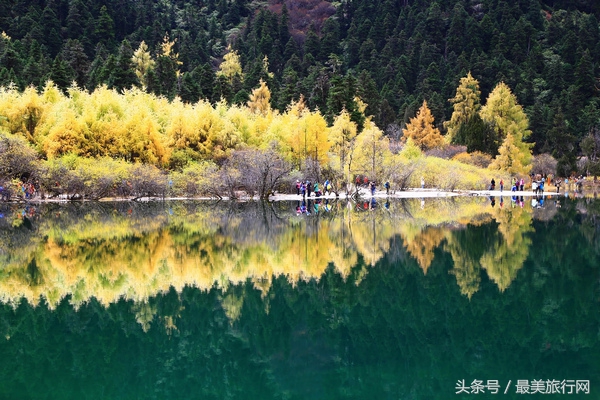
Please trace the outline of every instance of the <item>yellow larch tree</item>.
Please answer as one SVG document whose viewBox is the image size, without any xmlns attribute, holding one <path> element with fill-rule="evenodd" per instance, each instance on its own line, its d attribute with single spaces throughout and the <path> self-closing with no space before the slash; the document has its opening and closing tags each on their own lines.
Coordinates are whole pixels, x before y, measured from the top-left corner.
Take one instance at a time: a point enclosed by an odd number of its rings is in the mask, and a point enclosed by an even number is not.
<svg viewBox="0 0 600 400">
<path fill-rule="evenodd" d="M 344 108 L 335 119 L 333 125 L 330 129 L 330 136 L 332 144 L 333 156 L 332 160 L 334 163 L 331 168 L 339 171 L 341 177 L 347 186 L 351 183 L 351 172 L 353 165 L 353 161 L 355 146 L 355 141 L 357 134 L 357 125 L 351 120 L 348 112 Z"/>
<path fill-rule="evenodd" d="M 197 160 L 210 158 L 213 148 L 213 144 L 220 135 L 223 125 L 223 120 L 211 106 L 206 102 L 200 102 L 194 106 L 184 104 L 178 100 L 172 103 L 173 109 L 172 118 L 165 131 L 170 141 L 172 147 L 177 151 L 183 152 L 192 160 Z"/>
<path fill-rule="evenodd" d="M 328 138 L 328 130 L 325 118 L 317 111 L 313 112 L 308 112 L 304 114 L 300 122 L 305 132 L 306 138 L 305 146 L 307 153 L 307 157 L 311 159 L 314 162 L 321 164 L 325 164 L 328 160 L 328 155 L 331 144 Z"/>
<path fill-rule="evenodd" d="M 143 40 L 139 47 L 134 53 L 132 57 L 132 61 L 134 65 L 136 75 L 142 84 L 142 88 L 145 90 L 147 86 L 147 74 L 154 66 L 155 62 L 152 58 L 147 45 Z"/>
<path fill-rule="evenodd" d="M 306 158 L 308 150 L 305 145 L 307 141 L 304 128 L 303 120 L 309 111 L 306 106 L 302 96 L 299 101 L 293 102 L 289 105 L 280 122 L 286 125 L 280 127 L 276 126 L 277 131 L 281 133 L 282 142 L 285 146 L 288 160 L 300 170 L 303 163 Z"/>
<path fill-rule="evenodd" d="M 265 115 L 271 112 L 271 104 L 270 106 L 271 93 L 265 82 L 260 78 L 260 84 L 258 88 L 253 89 L 248 102 L 248 106 L 251 112 L 260 114 Z"/>
<path fill-rule="evenodd" d="M 217 71 L 217 75 L 226 77 L 229 82 L 231 83 L 237 75 L 243 81 L 243 76 L 241 63 L 240 58 L 237 52 L 231 49 L 231 46 L 228 46 L 228 53 L 224 55 L 223 60 L 219 67 L 219 70 Z"/>
<path fill-rule="evenodd" d="M 124 148 L 126 153 L 125 160 L 132 162 L 140 162 L 163 166 L 169 161 L 170 151 L 166 144 L 167 138 L 161 134 L 159 125 L 149 112 L 145 109 L 131 110 L 130 118 L 125 123 L 125 128 L 126 134 L 124 144 Z"/>
<path fill-rule="evenodd" d="M 30 143 L 34 143 L 35 129 L 43 117 L 44 112 L 47 108 L 46 103 L 42 97 L 37 92 L 35 88 L 30 86 L 21 93 L 13 87 L 4 88 L 0 89 L 0 126 L 4 126 L 10 133 L 19 134 L 26 138 Z"/>
<path fill-rule="evenodd" d="M 418 147 L 423 150 L 428 150 L 440 146 L 444 143 L 444 139 L 439 130 L 434 125 L 434 118 L 425 100 L 418 111 L 416 116 L 410 120 L 403 132 L 404 138 L 406 139 L 411 138 Z"/>
<path fill-rule="evenodd" d="M 392 156 L 389 145 L 389 139 L 383 135 L 383 132 L 369 119 L 368 119 L 362 132 L 356 137 L 356 141 L 354 163 L 356 173 L 366 174 L 373 180 L 380 182 L 383 178 L 384 172 L 386 168 L 387 162 Z"/>
<path fill-rule="evenodd" d="M 183 64 L 179 59 L 179 54 L 174 52 L 174 47 L 177 39 L 170 40 L 168 32 L 166 33 L 161 44 L 161 56 L 165 56 L 171 60 L 176 69 L 176 74 L 178 78 L 180 76 L 180 72 L 178 69 L 179 66 Z"/>
<path fill-rule="evenodd" d="M 524 141 L 530 136 L 531 132 L 528 128 L 529 124 L 527 116 L 508 86 L 504 83 L 500 82 L 489 95 L 485 105 L 481 108 L 480 115 L 483 121 L 489 124 L 495 131 L 499 139 L 499 154 L 490 167 L 491 168 L 513 173 L 527 174 L 531 167 L 532 154 L 531 151 L 533 145 Z"/>
<path fill-rule="evenodd" d="M 71 153 L 79 155 L 88 156 L 87 152 L 89 143 L 84 134 L 85 126 L 78 118 L 75 112 L 71 109 L 67 107 L 62 107 L 54 112 L 61 116 L 56 120 L 56 123 L 51 126 L 43 143 L 43 150 L 49 158 L 58 157 L 64 154 Z"/>
<path fill-rule="evenodd" d="M 447 129 L 446 141 L 451 143 L 454 138 L 456 133 L 462 125 L 468 122 L 481 108 L 480 101 L 481 94 L 479 88 L 479 83 L 469 72 L 466 77 L 461 78 L 454 97 L 448 101 L 453 104 L 453 112 L 450 121 L 448 121 L 444 124 Z"/>
</svg>

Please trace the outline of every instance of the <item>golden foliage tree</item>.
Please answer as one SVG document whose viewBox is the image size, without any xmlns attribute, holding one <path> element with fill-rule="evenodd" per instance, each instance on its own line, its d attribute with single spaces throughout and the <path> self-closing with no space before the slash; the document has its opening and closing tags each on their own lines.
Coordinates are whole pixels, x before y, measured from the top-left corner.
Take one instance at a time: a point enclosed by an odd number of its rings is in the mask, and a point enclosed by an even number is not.
<svg viewBox="0 0 600 400">
<path fill-rule="evenodd" d="M 164 56 L 170 59 L 176 67 L 177 67 L 183 64 L 179 59 L 179 54 L 174 51 L 174 47 L 177 39 L 171 41 L 169 37 L 168 33 L 166 33 L 161 44 L 161 56 Z M 180 74 L 180 71 L 177 68 L 176 73 L 178 78 Z"/>
<path fill-rule="evenodd" d="M 251 112 L 260 114 L 264 115 L 268 114 L 271 110 L 270 100 L 271 98 L 271 93 L 265 82 L 260 78 L 260 86 L 252 91 L 250 98 L 248 102 L 248 106 Z"/>
<path fill-rule="evenodd" d="M 332 148 L 335 153 L 336 164 L 333 168 L 339 171 L 342 178 L 347 185 L 351 183 L 351 174 L 355 145 L 355 141 L 357 134 L 357 124 L 350 120 L 350 115 L 344 108 L 335 119 L 333 125 L 330 130 L 330 135 L 332 143 Z"/>
<path fill-rule="evenodd" d="M 134 53 L 132 57 L 132 61 L 134 65 L 136 75 L 142 84 L 142 89 L 146 90 L 147 84 L 147 75 L 148 71 L 152 69 L 155 63 L 151 56 L 146 43 L 142 41 L 139 47 Z"/>
<path fill-rule="evenodd" d="M 492 127 L 496 132 L 499 138 L 500 142 L 499 154 L 494 162 L 490 166 L 490 168 L 502 170 L 507 172 L 525 174 L 530 170 L 532 157 L 531 149 L 533 145 L 525 142 L 532 132 L 528 129 L 529 123 L 527 116 L 508 86 L 504 83 L 500 82 L 489 95 L 485 105 L 481 109 L 480 114 L 482 119 Z"/>
<path fill-rule="evenodd" d="M 368 120 L 365 124 L 365 128 L 356 138 L 355 162 L 354 160 L 355 171 L 362 174 L 367 174 L 371 180 L 380 181 L 382 180 L 386 168 L 387 162 L 392 156 L 389 145 L 389 139 L 383 135 L 383 133 L 372 121 Z"/>
<path fill-rule="evenodd" d="M 512 175 L 526 175 L 532 168 L 531 162 L 532 156 L 529 145 L 521 141 L 518 141 L 512 134 L 508 134 L 499 149 L 499 153 L 489 166 L 490 169 L 502 170 Z"/>
<path fill-rule="evenodd" d="M 440 146 L 444 143 L 444 139 L 439 130 L 434 125 L 434 118 L 425 100 L 417 113 L 416 117 L 412 118 L 404 130 L 403 134 L 405 139 L 412 139 L 416 145 L 420 147 L 423 150 L 428 150 Z"/>
<path fill-rule="evenodd" d="M 461 78 L 454 97 L 448 100 L 453 104 L 453 113 L 450 120 L 445 123 L 447 130 L 446 141 L 451 142 L 459 128 L 473 117 L 480 109 L 480 98 L 481 94 L 479 88 L 479 83 L 469 72 L 466 77 Z"/>
<path fill-rule="evenodd" d="M 237 75 L 241 80 L 243 77 L 242 68 L 240 58 L 237 52 L 231 49 L 231 46 L 228 46 L 228 53 L 223 57 L 223 61 L 220 65 L 218 70 L 217 75 L 224 76 L 231 83 Z"/>
</svg>

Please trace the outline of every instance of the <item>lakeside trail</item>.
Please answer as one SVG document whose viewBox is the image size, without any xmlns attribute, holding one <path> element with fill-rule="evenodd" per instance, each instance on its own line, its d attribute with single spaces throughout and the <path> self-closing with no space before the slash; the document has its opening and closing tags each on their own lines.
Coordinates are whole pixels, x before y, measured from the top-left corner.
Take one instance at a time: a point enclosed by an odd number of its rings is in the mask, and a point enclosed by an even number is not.
<svg viewBox="0 0 600 400">
<path fill-rule="evenodd" d="M 399 199 L 408 198 L 429 198 L 466 197 L 474 197 L 481 196 L 485 197 L 494 196 L 522 196 L 526 197 L 539 196 L 551 196 L 564 195 L 564 193 L 546 192 L 542 194 L 537 194 L 532 191 L 518 191 L 514 192 L 510 191 L 490 190 L 466 190 L 446 191 L 435 189 L 409 189 L 405 191 L 390 191 L 389 196 L 385 191 L 377 190 L 373 196 L 368 189 L 360 189 L 358 197 L 362 199 L 367 198 L 395 198 Z M 269 201 L 293 201 L 302 200 L 303 196 L 295 194 L 277 193 L 269 197 Z M 351 199 L 355 197 L 352 192 L 349 197 L 346 193 L 339 193 L 339 197 L 334 194 L 323 195 L 316 198 L 313 193 L 310 197 L 303 197 L 308 199 Z"/>
<path fill-rule="evenodd" d="M 311 197 L 288 193 L 279 193 L 269 196 L 268 201 L 300 201 L 304 199 L 309 199 L 313 200 L 318 199 L 336 199 L 347 200 L 371 198 L 409 199 L 414 198 L 438 198 L 461 197 L 496 197 L 505 196 L 509 197 L 516 196 L 523 197 L 546 196 L 564 196 L 565 192 L 545 192 L 542 194 L 537 194 L 530 190 L 526 191 L 474 190 L 465 190 L 447 191 L 435 189 L 422 189 L 418 188 L 401 191 L 391 191 L 388 195 L 385 190 L 376 190 L 374 195 L 367 189 L 361 188 L 357 195 L 354 191 L 348 195 L 344 192 L 338 195 L 331 193 L 326 195 L 316 196 L 312 192 Z M 121 201 L 136 201 L 140 202 L 165 200 L 166 201 L 193 200 L 227 201 L 231 200 L 227 195 L 220 198 L 216 197 L 170 197 L 141 197 L 134 200 L 133 198 L 104 198 L 96 200 L 83 199 L 71 200 L 65 197 L 55 198 L 44 198 L 36 197 L 32 199 L 11 200 L 10 202 L 0 202 L 0 204 L 31 203 L 62 203 L 88 201 L 106 202 Z M 235 199 L 235 201 L 248 201 L 259 200 L 259 197 L 241 196 Z"/>
</svg>

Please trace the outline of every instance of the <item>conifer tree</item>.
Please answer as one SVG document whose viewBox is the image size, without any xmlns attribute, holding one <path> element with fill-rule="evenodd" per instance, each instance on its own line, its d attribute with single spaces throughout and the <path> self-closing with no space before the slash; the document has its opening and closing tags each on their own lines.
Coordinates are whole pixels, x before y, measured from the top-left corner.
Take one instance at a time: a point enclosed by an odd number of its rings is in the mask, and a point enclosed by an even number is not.
<svg viewBox="0 0 600 400">
<path fill-rule="evenodd" d="M 489 95 L 485 105 L 480 109 L 480 116 L 486 123 L 490 124 L 497 133 L 500 143 L 510 134 L 521 140 L 528 138 L 531 132 L 528 129 L 528 119 L 521 106 L 517 103 L 517 99 L 510 89 L 504 82 L 500 82 Z"/>
<path fill-rule="evenodd" d="M 270 105 L 271 93 L 265 82 L 261 78 L 260 82 L 260 86 L 252 91 L 252 93 L 248 102 L 248 106 L 251 112 L 254 113 L 265 115 L 270 112 L 271 108 Z"/>
<path fill-rule="evenodd" d="M 353 153 L 355 148 L 354 144 L 358 129 L 356 125 L 351 119 L 349 114 L 344 108 L 336 118 L 330 130 L 330 135 L 333 149 L 339 157 L 339 163 L 338 167 L 342 178 L 346 184 L 350 184 L 350 172 L 352 168 Z"/>
<path fill-rule="evenodd" d="M 491 169 L 495 169 L 504 171 L 512 175 L 524 175 L 528 173 L 531 168 L 531 154 L 529 148 L 524 149 L 524 143 L 517 140 L 512 134 L 508 134 L 504 140 L 498 151 L 498 154 L 492 163 L 489 167 Z"/>
<path fill-rule="evenodd" d="M 100 9 L 100 14 L 94 25 L 95 27 L 94 34 L 97 42 L 104 44 L 106 48 L 110 49 L 114 49 L 115 45 L 115 38 L 114 23 L 107 10 L 107 8 L 104 4 Z"/>
<path fill-rule="evenodd" d="M 449 100 L 453 105 L 453 113 L 450 121 L 446 122 L 447 134 L 446 139 L 450 142 L 461 144 L 467 144 L 456 140 L 456 134 L 459 128 L 472 118 L 480 110 L 480 98 L 479 83 L 469 72 L 466 77 L 461 78 L 459 86 L 457 87 L 455 96 Z"/>
<path fill-rule="evenodd" d="M 68 64 L 64 61 L 60 55 L 54 59 L 51 69 L 50 75 L 50 79 L 61 89 L 65 91 L 70 84 L 73 78 L 72 70 L 69 68 Z"/>
<path fill-rule="evenodd" d="M 132 60 L 133 56 L 133 51 L 128 41 L 124 40 L 120 46 L 118 55 L 116 59 L 115 66 L 110 73 L 108 80 L 108 84 L 110 88 L 114 88 L 120 91 L 131 88 L 138 83 L 138 80 L 135 73 Z"/>
<path fill-rule="evenodd" d="M 87 74 L 90 67 L 90 63 L 83 46 L 77 39 L 68 39 L 63 48 L 62 53 L 63 58 L 73 71 L 75 80 L 80 87 L 84 87 L 88 79 Z"/>
<path fill-rule="evenodd" d="M 435 128 L 433 123 L 434 119 L 427 105 L 427 102 L 424 100 L 422 105 L 418 111 L 416 116 L 410 120 L 403 132 L 405 139 L 412 139 L 417 146 L 423 150 L 428 150 L 442 145 L 444 141 L 443 137 L 440 133 L 439 129 Z"/>
<path fill-rule="evenodd" d="M 529 137 L 531 132 L 528 128 L 529 123 L 526 115 L 507 85 L 501 82 L 494 89 L 490 94 L 485 105 L 480 112 L 481 118 L 493 128 L 497 135 L 498 139 L 502 144 L 499 147 L 499 153 L 495 161 L 490 167 L 510 172 L 527 173 L 531 167 L 531 149 L 533 145 L 523 141 Z"/>
<path fill-rule="evenodd" d="M 133 54 L 132 61 L 135 69 L 135 73 L 142 85 L 142 89 L 146 90 L 147 86 L 147 74 L 149 70 L 153 67 L 155 63 L 150 54 L 148 47 L 143 40 L 137 50 Z"/>
<path fill-rule="evenodd" d="M 242 68 L 239 56 L 237 52 L 228 47 L 229 52 L 223 57 L 223 61 L 219 67 L 219 71 L 217 72 L 217 76 L 224 76 L 231 84 L 236 76 L 242 77 Z"/>
</svg>

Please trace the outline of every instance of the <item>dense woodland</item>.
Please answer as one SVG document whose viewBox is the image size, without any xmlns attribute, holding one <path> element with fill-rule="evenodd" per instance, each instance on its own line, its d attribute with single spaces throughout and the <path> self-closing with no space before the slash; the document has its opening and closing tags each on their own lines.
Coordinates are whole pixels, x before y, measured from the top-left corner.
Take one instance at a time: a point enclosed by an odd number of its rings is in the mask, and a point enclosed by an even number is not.
<svg viewBox="0 0 600 400">
<path fill-rule="evenodd" d="M 600 146 L 600 104 L 597 75 L 600 58 L 600 6 L 593 1 L 479 0 L 426 1 L 360 0 L 335 2 L 290 0 L 263 2 L 240 0 L 211 0 L 199 2 L 103 1 L 4 1 L 0 2 L 0 86 L 14 85 L 20 92 L 31 86 L 42 92 L 50 79 L 64 92 L 75 82 L 79 90 L 94 91 L 104 85 L 120 93 L 135 88 L 171 100 L 177 97 L 186 105 L 201 101 L 231 105 L 246 105 L 262 79 L 270 90 L 270 107 L 283 113 L 303 97 L 308 109 L 320 113 L 330 127 L 345 110 L 360 132 L 371 120 L 391 141 L 399 139 L 416 112 L 426 104 L 441 135 L 461 128 L 452 121 L 456 109 L 457 87 L 471 74 L 482 102 L 503 82 L 527 118 L 513 145 L 504 142 L 506 131 L 491 143 L 485 143 L 495 119 L 480 113 L 460 122 L 464 134 L 447 135 L 453 142 L 494 156 L 516 144 L 536 154 L 551 153 L 559 162 L 559 175 L 594 171 Z M 478 134 L 485 140 L 466 141 L 464 131 Z M 590 161 L 583 172 L 576 160 L 583 155 Z M 38 146 L 43 157 L 49 156 Z"/>
</svg>

